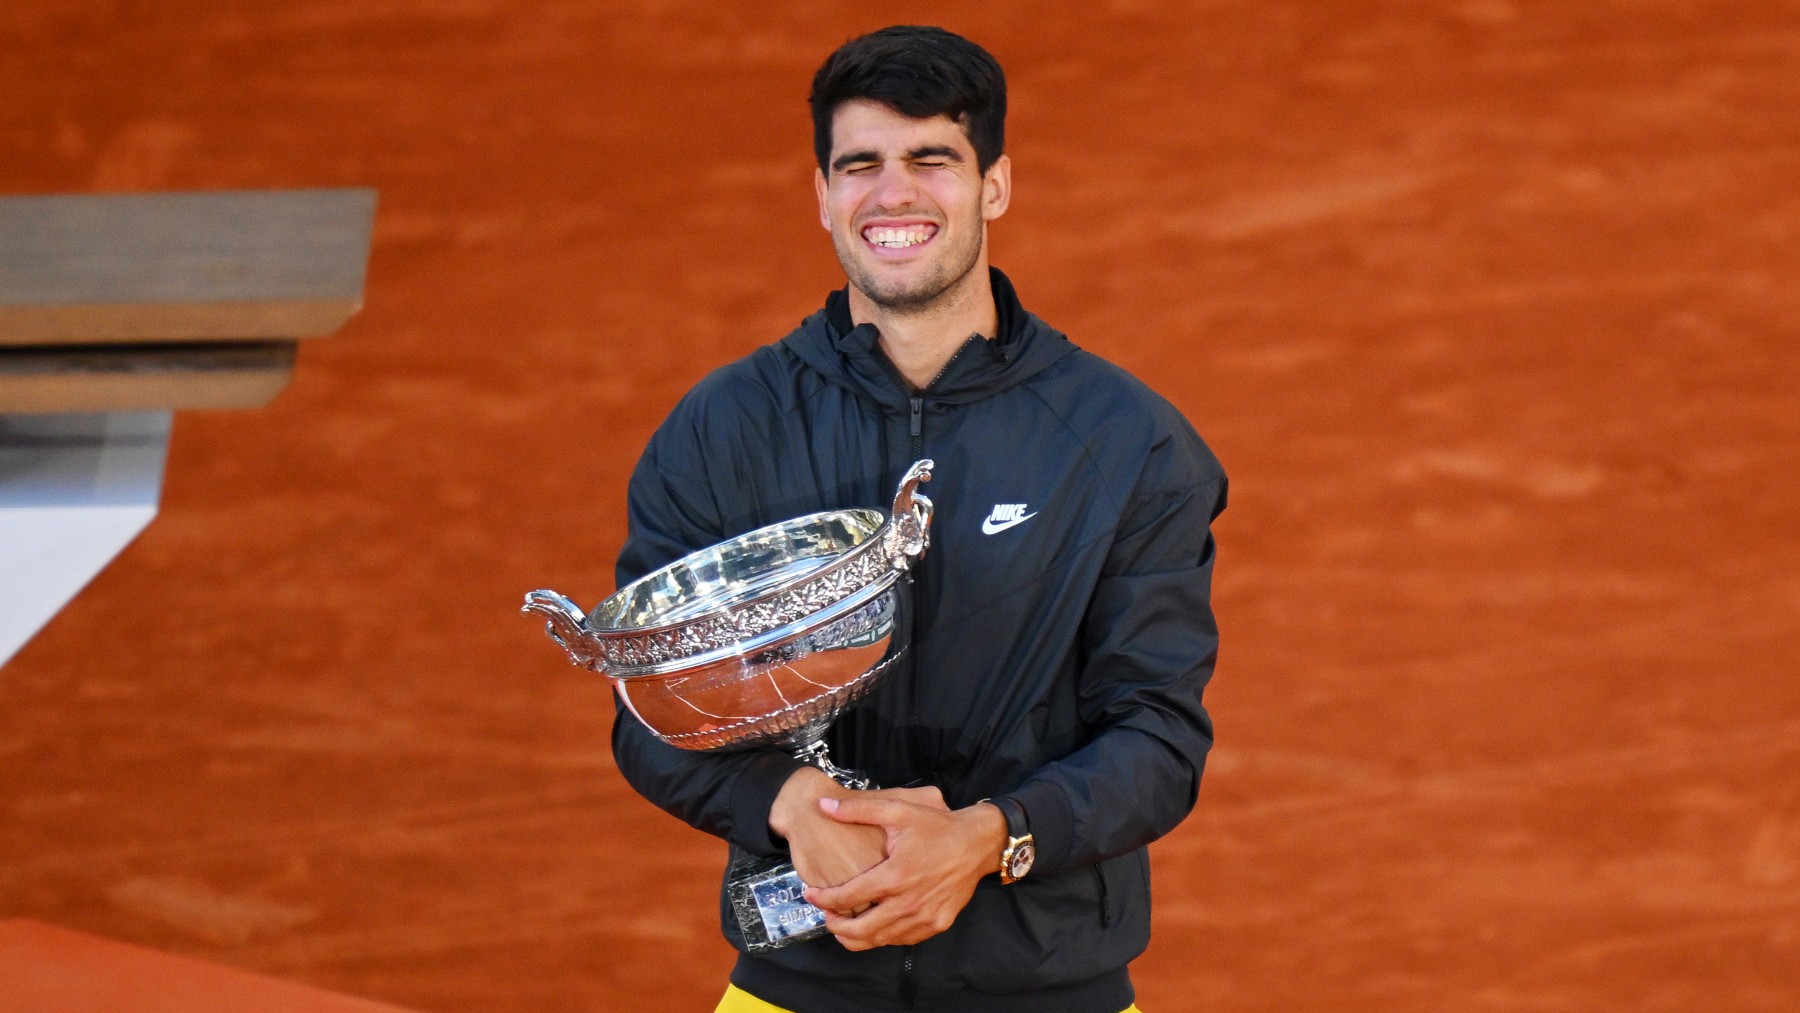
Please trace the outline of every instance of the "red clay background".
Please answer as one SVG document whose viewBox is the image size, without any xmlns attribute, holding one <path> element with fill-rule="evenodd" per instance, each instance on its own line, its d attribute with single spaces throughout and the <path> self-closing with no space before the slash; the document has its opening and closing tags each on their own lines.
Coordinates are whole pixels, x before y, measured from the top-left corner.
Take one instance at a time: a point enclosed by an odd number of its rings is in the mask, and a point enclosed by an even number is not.
<svg viewBox="0 0 1800 1013">
<path fill-rule="evenodd" d="M 1157 848 L 1153 946 L 1136 968 L 1146 1011 L 1790 1010 L 1800 1006 L 1800 547 L 1796 535 L 1800 304 L 1800 18 L 1792 5 L 1661 0 L 870 5 L 442 1 L 17 2 L 0 7 L 0 193 L 364 185 L 381 190 L 366 309 L 340 337 L 305 348 L 296 385 L 266 411 L 179 416 L 161 517 L 0 676 L 0 915 L 21 915 L 431 1011 L 710 1010 L 731 959 L 714 926 L 720 846 L 637 800 L 610 764 L 606 686 L 570 668 L 516 608 L 524 590 L 556 586 L 590 603 L 610 591 L 627 468 L 672 400 L 709 368 L 786 332 L 840 278 L 812 206 L 804 92 L 817 61 L 847 36 L 893 21 L 944 22 L 991 47 L 1011 72 L 1016 199 L 994 242 L 1030 307 L 1169 395 L 1210 439 L 1234 479 L 1216 588 L 1226 644 L 1212 693 L 1220 740 L 1196 814 Z"/>
</svg>

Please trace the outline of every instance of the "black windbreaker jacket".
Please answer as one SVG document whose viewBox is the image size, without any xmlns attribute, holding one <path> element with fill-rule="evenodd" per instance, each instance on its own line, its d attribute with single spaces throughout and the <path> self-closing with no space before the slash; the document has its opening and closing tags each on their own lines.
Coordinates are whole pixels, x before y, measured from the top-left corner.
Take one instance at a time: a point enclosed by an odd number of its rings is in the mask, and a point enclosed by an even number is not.
<svg viewBox="0 0 1800 1013">
<path fill-rule="evenodd" d="M 1217 632 L 1209 600 L 1214 548 L 1208 525 L 1225 505 L 1226 479 L 1216 459 L 1174 407 L 1122 370 L 1082 350 L 1020 306 L 1009 281 L 993 271 L 1001 335 L 971 339 L 926 390 L 913 392 L 878 348 L 873 326 L 851 327 L 843 291 L 787 337 L 709 375 L 678 404 L 647 446 L 629 486 L 629 535 L 616 571 L 620 586 L 680 556 L 753 529 L 819 510 L 890 506 L 900 476 L 917 458 L 933 458 L 931 546 L 914 571 L 915 634 L 909 661 L 834 725 L 828 737 L 834 760 L 887 786 L 937 785 L 952 809 L 1002 795 L 1022 804 L 1040 850 L 1032 874 L 1012 886 L 987 877 L 949 930 L 918 945 L 850 953 L 829 936 L 754 958 L 741 954 L 732 981 L 761 998 L 799 1013 L 857 1010 L 1053 1011 L 1117 1013 L 1133 1001 L 1126 964 L 1146 947 L 1149 931 L 1148 843 L 1171 830 L 1193 808 L 1213 727 L 1200 699 L 1216 658 Z M 777 750 L 704 755 L 664 745 L 622 710 L 612 731 L 615 759 L 631 785 L 664 810 L 755 855 L 782 853 L 767 824 L 771 802 L 797 762 Z M 735 922 L 722 902 L 724 933 L 742 949 Z M 997 514 L 1026 520 L 983 525 L 1003 505 L 1023 505 Z"/>
</svg>

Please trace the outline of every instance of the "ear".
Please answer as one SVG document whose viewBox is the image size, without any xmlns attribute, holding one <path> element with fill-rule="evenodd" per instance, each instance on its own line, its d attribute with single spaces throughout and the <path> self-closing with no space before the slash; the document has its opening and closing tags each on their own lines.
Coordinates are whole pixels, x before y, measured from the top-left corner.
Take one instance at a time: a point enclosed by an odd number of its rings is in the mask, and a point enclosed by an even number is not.
<svg viewBox="0 0 1800 1013">
<path fill-rule="evenodd" d="M 814 179 L 815 190 L 818 206 L 820 224 L 828 233 L 831 229 L 831 225 L 827 201 L 827 182 L 822 170 L 815 168 Z"/>
<path fill-rule="evenodd" d="M 1002 216 L 1010 206 L 1011 188 L 1010 157 L 1003 154 L 989 168 L 982 181 L 982 216 L 984 221 L 992 221 Z"/>
</svg>

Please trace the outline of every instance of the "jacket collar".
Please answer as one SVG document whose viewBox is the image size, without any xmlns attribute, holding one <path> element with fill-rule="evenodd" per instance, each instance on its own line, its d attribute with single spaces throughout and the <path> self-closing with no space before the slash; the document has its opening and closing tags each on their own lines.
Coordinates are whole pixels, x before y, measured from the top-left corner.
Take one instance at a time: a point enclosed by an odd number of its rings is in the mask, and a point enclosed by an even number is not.
<svg viewBox="0 0 1800 1013">
<path fill-rule="evenodd" d="M 1000 346 L 1009 345 L 1020 336 L 1029 315 L 1022 306 L 1010 280 L 999 269 L 989 267 L 990 278 L 998 319 L 998 334 L 987 339 Z M 846 335 L 856 328 L 850 313 L 848 287 L 832 291 L 826 299 L 825 310 L 828 322 L 841 335 Z"/>
<path fill-rule="evenodd" d="M 879 332 L 873 324 L 854 325 L 850 318 L 847 288 L 830 293 L 822 310 L 807 318 L 782 344 L 829 380 L 890 408 L 905 409 L 910 398 L 919 394 L 934 402 L 963 403 L 978 400 L 1026 380 L 1074 349 L 1072 342 L 1023 307 L 1010 280 L 998 269 L 989 267 L 999 324 L 997 336 L 973 335 L 926 391 L 914 393 L 878 346 Z"/>
</svg>

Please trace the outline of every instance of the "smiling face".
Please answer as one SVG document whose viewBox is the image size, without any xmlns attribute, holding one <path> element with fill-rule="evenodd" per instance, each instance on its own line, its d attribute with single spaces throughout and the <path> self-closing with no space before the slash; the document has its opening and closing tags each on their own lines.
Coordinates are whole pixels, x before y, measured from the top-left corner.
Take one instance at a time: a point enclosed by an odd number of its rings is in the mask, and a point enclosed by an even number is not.
<svg viewBox="0 0 1800 1013">
<path fill-rule="evenodd" d="M 982 175 L 965 130 L 946 116 L 912 119 L 881 103 L 854 99 L 839 106 L 833 114 L 829 170 L 815 175 L 821 222 L 831 234 L 837 255 L 852 285 L 874 304 L 893 313 L 918 313 L 955 294 L 986 264 L 986 223 L 1004 214 L 1010 197 L 1010 164 L 1003 155 Z"/>
</svg>

